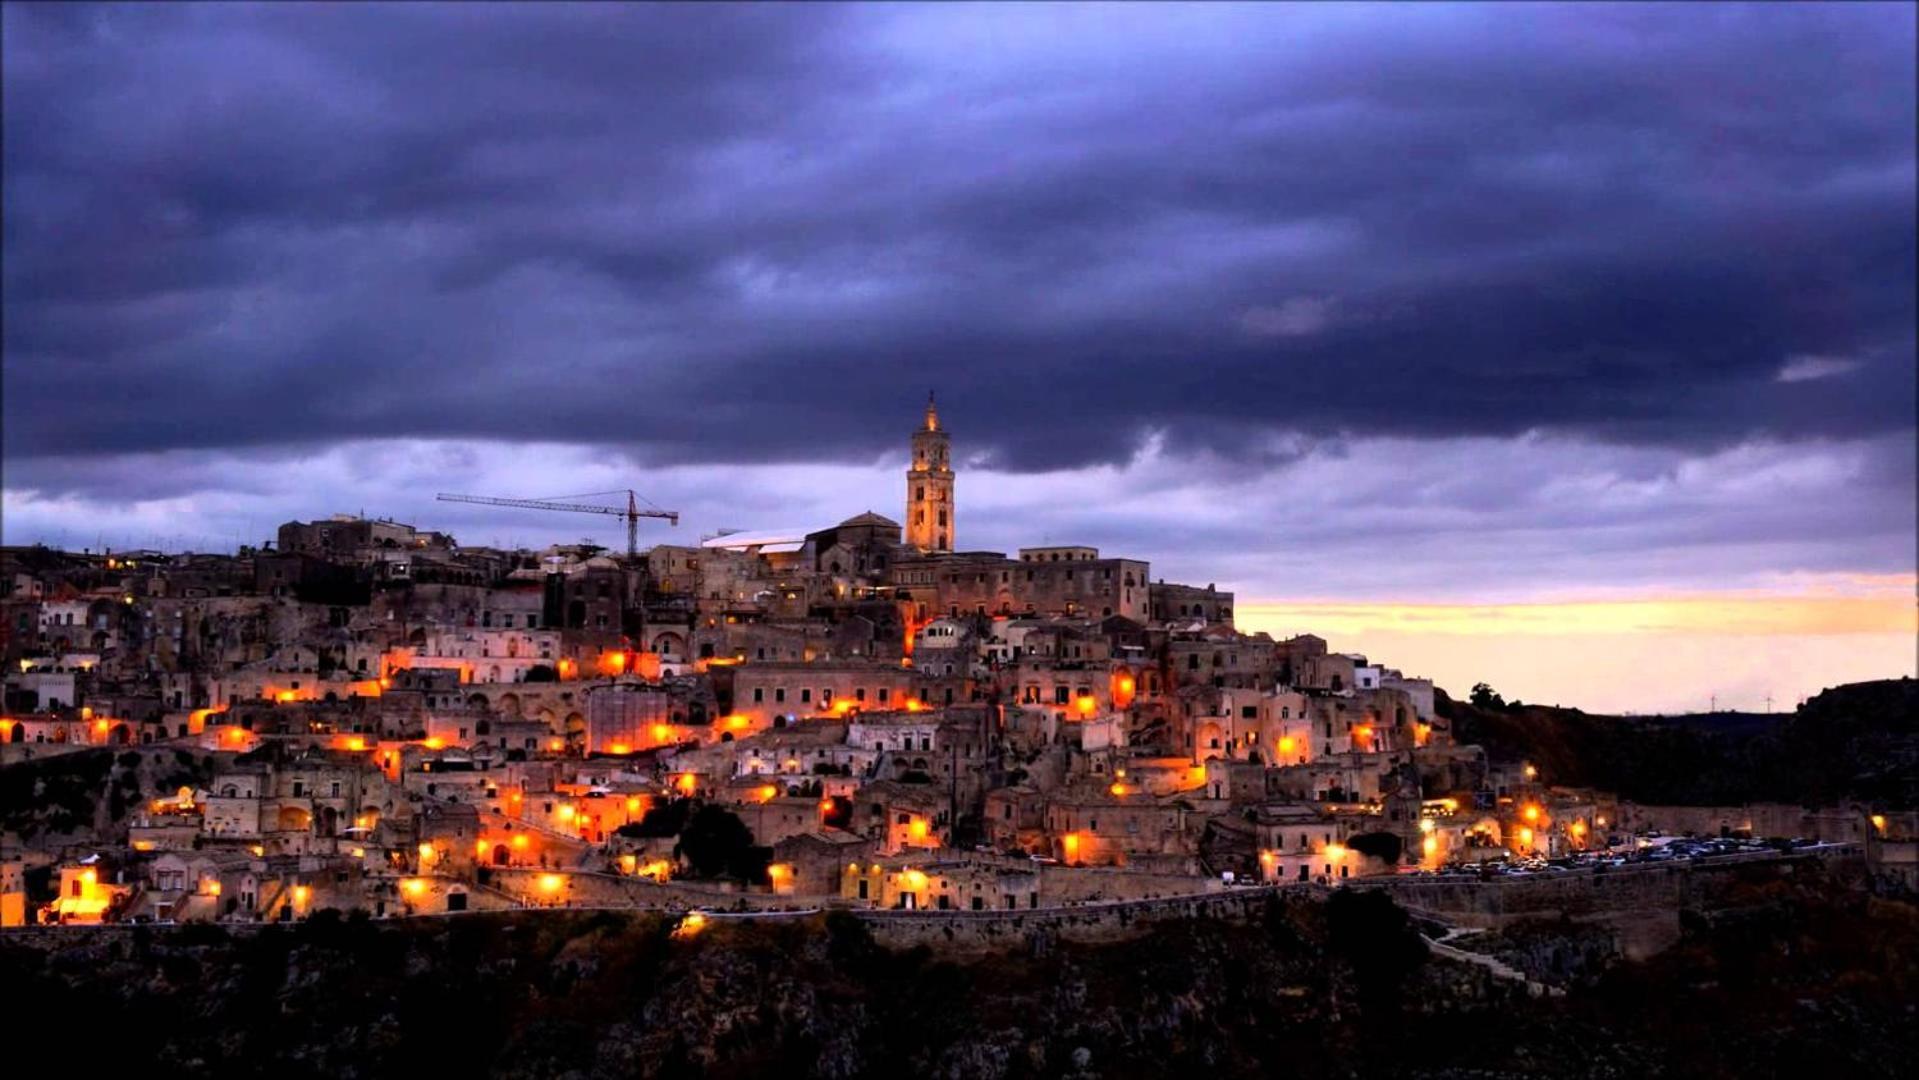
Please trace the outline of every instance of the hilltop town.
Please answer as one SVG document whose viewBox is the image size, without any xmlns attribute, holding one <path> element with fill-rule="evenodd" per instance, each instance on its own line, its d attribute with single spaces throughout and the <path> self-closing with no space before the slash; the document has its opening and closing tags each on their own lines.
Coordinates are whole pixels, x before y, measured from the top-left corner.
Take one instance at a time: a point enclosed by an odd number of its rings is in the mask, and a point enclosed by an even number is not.
<svg viewBox="0 0 1919 1080">
<path fill-rule="evenodd" d="M 1433 682 L 1304 634 L 1280 640 L 1235 628 L 1232 592 L 1154 578 L 1151 562 L 1080 546 L 963 550 L 951 438 L 931 401 L 911 437 L 903 523 L 869 509 L 827 526 L 723 535 L 621 555 L 585 543 L 533 551 L 464 546 L 449 534 L 354 515 L 285 524 L 264 548 L 217 555 L 4 548 L 0 560 L 5 706 L 0 738 L 0 925 L 300 921 L 326 908 L 385 917 L 528 908 L 633 907 L 683 913 L 687 933 L 721 912 L 825 908 L 929 913 L 1027 912 L 1269 889 L 1581 871 L 1809 848 L 1870 856 L 1881 871 L 1911 875 L 1913 814 L 1871 805 L 1660 807 L 1561 782 L 1529 760 L 1501 760 L 1465 736 Z"/>
</svg>

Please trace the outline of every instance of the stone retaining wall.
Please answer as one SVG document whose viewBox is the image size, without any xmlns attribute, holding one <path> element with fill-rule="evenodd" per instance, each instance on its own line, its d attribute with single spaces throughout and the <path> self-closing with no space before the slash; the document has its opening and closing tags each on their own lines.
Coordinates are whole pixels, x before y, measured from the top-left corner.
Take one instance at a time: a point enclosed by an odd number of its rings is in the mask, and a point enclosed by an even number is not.
<svg viewBox="0 0 1919 1080">
<path fill-rule="evenodd" d="M 684 909 L 694 907 L 712 908 L 785 909 L 800 906 L 794 898 L 756 892 L 680 882 L 657 883 L 644 878 L 595 872 L 496 868 L 491 871 L 489 885 L 533 907 L 619 907 Z M 544 882 L 549 876 L 559 879 L 561 887 L 555 892 L 546 888 Z"/>
<path fill-rule="evenodd" d="M 1158 873 L 1122 868 L 1073 867 L 1056 864 L 1038 864 L 1040 868 L 1040 896 L 1042 905 L 1052 906 L 1124 899 L 1158 899 L 1220 892 L 1226 888 L 1218 878 Z"/>
<path fill-rule="evenodd" d="M 1011 912 L 856 910 L 856 914 L 869 926 L 877 939 L 894 948 L 924 945 L 940 949 L 989 950 L 1029 944 L 1035 937 L 1082 941 L 1112 941 L 1147 933 L 1154 923 L 1172 919 L 1194 918 L 1241 920 L 1260 914 L 1271 896 L 1283 889 L 1320 889 L 1311 885 L 1245 887 L 1228 892 L 1145 900 L 1109 902 Z"/>
</svg>

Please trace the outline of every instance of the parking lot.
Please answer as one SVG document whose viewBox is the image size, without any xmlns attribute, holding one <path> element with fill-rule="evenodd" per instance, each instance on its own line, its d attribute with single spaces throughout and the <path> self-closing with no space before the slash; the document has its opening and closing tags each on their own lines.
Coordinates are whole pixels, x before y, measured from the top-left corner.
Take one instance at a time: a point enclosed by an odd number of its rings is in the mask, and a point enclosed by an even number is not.
<svg viewBox="0 0 1919 1080">
<path fill-rule="evenodd" d="M 1656 834 L 1636 837 L 1607 837 L 1608 846 L 1550 858 L 1518 856 L 1499 861 L 1452 865 L 1434 870 L 1402 870 L 1402 874 L 1436 876 L 1468 874 L 1506 876 L 1658 865 L 1695 860 L 1790 852 L 1819 847 L 1818 842 L 1801 838 L 1665 837 Z"/>
</svg>

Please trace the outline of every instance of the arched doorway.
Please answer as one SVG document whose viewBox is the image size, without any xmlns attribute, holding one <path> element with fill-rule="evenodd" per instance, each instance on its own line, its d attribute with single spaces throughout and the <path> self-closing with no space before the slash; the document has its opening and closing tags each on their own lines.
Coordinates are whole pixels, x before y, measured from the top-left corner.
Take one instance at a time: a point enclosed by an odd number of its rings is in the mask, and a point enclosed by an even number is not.
<svg viewBox="0 0 1919 1080">
<path fill-rule="evenodd" d="M 1219 751 L 1223 748 L 1224 736 L 1220 725 L 1215 722 L 1208 722 L 1201 725 L 1196 733 L 1196 749 L 1200 758 L 1206 760 L 1219 757 Z"/>
</svg>

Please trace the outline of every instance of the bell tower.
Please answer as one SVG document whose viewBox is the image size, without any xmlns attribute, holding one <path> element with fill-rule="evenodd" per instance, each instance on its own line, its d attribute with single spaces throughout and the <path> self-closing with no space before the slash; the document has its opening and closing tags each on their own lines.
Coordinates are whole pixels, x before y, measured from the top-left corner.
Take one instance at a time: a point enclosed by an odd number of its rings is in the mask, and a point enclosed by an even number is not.
<svg viewBox="0 0 1919 1080">
<path fill-rule="evenodd" d="M 907 511 L 905 537 L 907 544 L 923 552 L 952 551 L 954 534 L 954 473 L 951 467 L 949 434 L 941 428 L 932 393 L 930 392 L 923 423 L 912 435 L 912 459 L 907 476 Z"/>
</svg>

